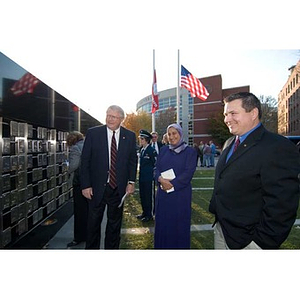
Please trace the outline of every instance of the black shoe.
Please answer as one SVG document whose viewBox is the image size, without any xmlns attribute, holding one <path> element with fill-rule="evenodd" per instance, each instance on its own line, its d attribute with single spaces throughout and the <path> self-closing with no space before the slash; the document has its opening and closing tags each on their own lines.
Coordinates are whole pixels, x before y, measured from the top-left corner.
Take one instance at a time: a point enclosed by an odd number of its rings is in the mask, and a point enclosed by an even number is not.
<svg viewBox="0 0 300 300">
<path fill-rule="evenodd" d="M 77 245 L 81 243 L 82 242 L 78 242 L 74 240 L 66 245 L 68 246 L 66 247 L 72 247 Z"/>
<path fill-rule="evenodd" d="M 148 222 L 153 220 L 153 217 L 145 217 L 141 219 L 143 222 Z"/>
<path fill-rule="evenodd" d="M 143 214 L 139 214 L 141 215 L 136 216 L 136 218 L 141 220 L 142 219 L 145 217 Z"/>
</svg>

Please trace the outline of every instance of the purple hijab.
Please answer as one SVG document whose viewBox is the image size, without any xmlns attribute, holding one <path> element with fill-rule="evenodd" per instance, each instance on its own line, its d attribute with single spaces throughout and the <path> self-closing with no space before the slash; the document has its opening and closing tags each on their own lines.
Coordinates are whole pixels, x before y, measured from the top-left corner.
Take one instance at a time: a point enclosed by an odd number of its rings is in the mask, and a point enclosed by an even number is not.
<svg viewBox="0 0 300 300">
<path fill-rule="evenodd" d="M 167 128 L 167 133 L 170 127 L 172 127 L 177 130 L 180 136 L 180 139 L 178 143 L 174 145 L 169 144 L 169 149 L 177 153 L 179 153 L 184 150 L 187 146 L 188 145 L 184 142 L 182 129 L 180 125 L 176 123 L 172 123 L 174 124 L 170 124 Z"/>
</svg>

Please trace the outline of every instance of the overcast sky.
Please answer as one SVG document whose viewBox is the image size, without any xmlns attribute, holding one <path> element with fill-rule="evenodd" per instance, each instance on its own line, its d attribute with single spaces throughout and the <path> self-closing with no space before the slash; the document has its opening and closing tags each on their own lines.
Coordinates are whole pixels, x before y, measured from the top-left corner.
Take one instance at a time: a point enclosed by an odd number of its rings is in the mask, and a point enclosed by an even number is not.
<svg viewBox="0 0 300 300">
<path fill-rule="evenodd" d="M 97 1 L 86 1 L 84 5 L 77 1 L 66 3 L 62 1 L 58 7 L 56 0 L 38 10 L 30 10 L 27 3 L 19 2 L 20 10 L 13 22 L 9 22 L 9 17 L 4 13 L 2 22 L 9 25 L 1 37 L 0 51 L 68 99 L 81 107 L 103 123 L 106 109 L 111 104 L 121 105 L 127 113 L 134 112 L 138 101 L 150 94 L 153 77 L 153 49 L 155 49 L 155 65 L 157 72 L 157 86 L 159 91 L 177 86 L 178 48 L 180 52 L 180 63 L 198 78 L 222 74 L 223 88 L 250 85 L 250 90 L 257 95 L 261 95 L 277 97 L 289 74 L 288 68 L 297 63 L 300 55 L 295 42 L 287 37 L 279 41 L 279 37 L 283 30 L 276 22 L 272 23 L 272 31 L 256 21 L 263 15 L 261 10 L 257 11 L 251 7 L 247 8 L 248 17 L 255 13 L 255 17 L 249 19 L 242 15 L 225 15 L 220 9 L 226 9 L 221 1 L 217 7 L 209 4 L 194 10 L 175 5 L 182 2 L 174 1 L 173 13 L 165 13 L 168 6 L 154 1 L 149 4 L 140 5 L 138 1 L 125 2 L 117 1 L 104 5 L 96 5 Z M 130 4 L 134 4 L 135 12 L 129 10 Z M 13 4 L 4 4 L 9 9 L 13 9 Z M 175 22 L 178 15 L 182 18 Z M 185 1 L 186 5 L 194 1 Z M 28 1 L 37 4 L 38 1 Z M 220 19 L 220 25 L 215 21 Z"/>
</svg>

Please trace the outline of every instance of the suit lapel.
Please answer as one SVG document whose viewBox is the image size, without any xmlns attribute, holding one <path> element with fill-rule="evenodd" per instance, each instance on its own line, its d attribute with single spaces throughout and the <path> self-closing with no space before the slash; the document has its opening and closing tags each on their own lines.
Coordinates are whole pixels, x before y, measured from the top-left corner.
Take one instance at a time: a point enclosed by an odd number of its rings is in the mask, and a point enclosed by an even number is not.
<svg viewBox="0 0 300 300">
<path fill-rule="evenodd" d="M 218 164 L 218 165 L 220 168 L 222 170 L 226 164 L 226 159 L 229 152 L 231 148 L 232 144 L 234 141 L 235 137 L 234 136 L 232 137 L 228 140 L 226 142 L 222 151 L 222 154 L 219 159 Z"/>
<path fill-rule="evenodd" d="M 217 163 L 221 162 L 220 167 L 220 173 L 222 172 L 229 166 L 250 149 L 257 144 L 257 143 L 261 138 L 265 130 L 265 129 L 262 124 L 261 126 L 254 131 L 246 138 L 244 142 L 240 144 L 236 151 L 234 152 L 226 163 L 226 158 L 231 147 L 234 142 L 235 137 L 230 138 L 233 140 L 228 140 L 229 146 L 224 151 L 224 155 L 222 155 L 222 159 Z"/>
<path fill-rule="evenodd" d="M 126 132 L 123 127 L 120 127 L 119 143 L 118 146 L 118 158 L 119 156 L 122 152 L 123 151 L 126 144 L 126 141 L 127 137 Z"/>
</svg>

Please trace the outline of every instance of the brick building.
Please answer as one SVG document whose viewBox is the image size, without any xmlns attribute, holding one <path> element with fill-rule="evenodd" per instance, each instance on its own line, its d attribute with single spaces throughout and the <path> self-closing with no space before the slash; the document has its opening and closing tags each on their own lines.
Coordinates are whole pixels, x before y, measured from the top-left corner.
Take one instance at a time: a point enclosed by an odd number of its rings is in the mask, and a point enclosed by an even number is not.
<svg viewBox="0 0 300 300">
<path fill-rule="evenodd" d="M 278 133 L 284 135 L 291 136 L 300 135 L 300 73 L 300 59 L 297 64 L 289 68 L 290 74 L 287 81 L 280 92 L 278 96 Z"/>
</svg>

